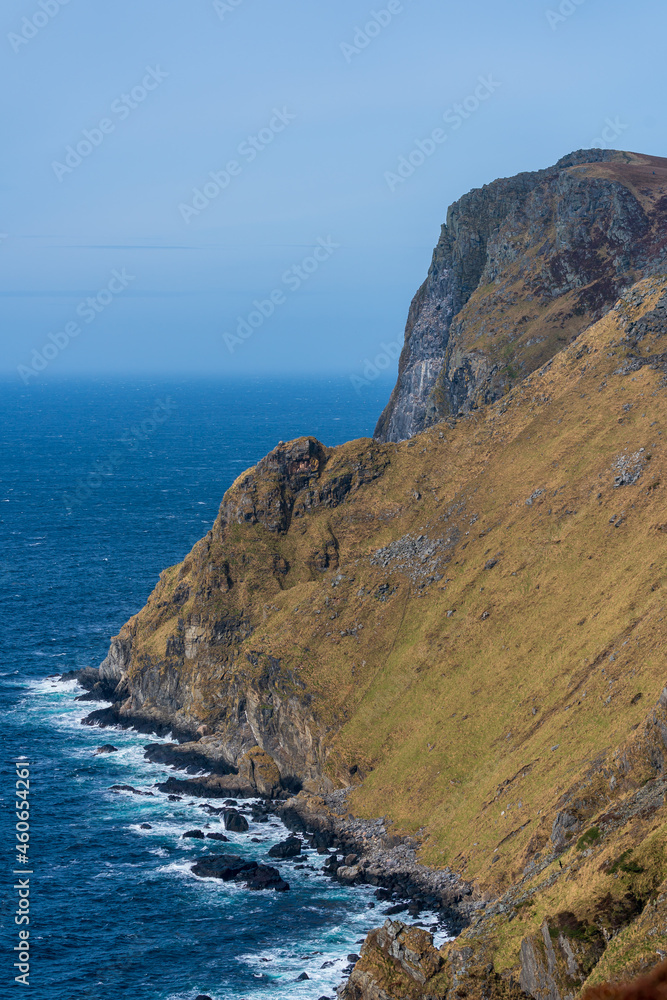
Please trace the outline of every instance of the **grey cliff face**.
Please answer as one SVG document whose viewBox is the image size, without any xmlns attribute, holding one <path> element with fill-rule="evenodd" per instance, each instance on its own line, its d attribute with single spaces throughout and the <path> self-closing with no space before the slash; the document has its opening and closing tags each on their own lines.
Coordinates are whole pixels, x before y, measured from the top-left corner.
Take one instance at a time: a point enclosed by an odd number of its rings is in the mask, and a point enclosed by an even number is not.
<svg viewBox="0 0 667 1000">
<path fill-rule="evenodd" d="M 374 434 L 381 441 L 403 441 L 446 417 L 453 417 L 502 396 L 512 384 L 544 363 L 611 307 L 628 284 L 665 267 L 664 221 L 667 214 L 667 160 L 608 150 L 590 150 L 569 154 L 552 168 L 497 181 L 470 192 L 449 208 L 427 279 L 417 293 L 410 308 L 396 386 Z"/>
</svg>

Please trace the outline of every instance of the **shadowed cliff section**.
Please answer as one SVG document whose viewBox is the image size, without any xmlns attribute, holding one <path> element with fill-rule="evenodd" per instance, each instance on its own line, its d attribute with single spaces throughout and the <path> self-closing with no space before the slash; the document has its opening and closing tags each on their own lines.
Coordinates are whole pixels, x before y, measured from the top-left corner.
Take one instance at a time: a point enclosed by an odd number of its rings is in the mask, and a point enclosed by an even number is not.
<svg viewBox="0 0 667 1000">
<path fill-rule="evenodd" d="M 610 150 L 587 150 L 571 154 L 549 169 L 498 180 L 468 193 L 449 208 L 426 282 L 419 290 L 410 309 L 396 387 L 374 433 L 380 441 L 402 441 L 441 420 L 468 411 L 505 394 L 516 382 L 541 366 L 609 309 L 621 292 L 640 277 L 664 270 L 667 241 L 667 159 Z"/>
</svg>

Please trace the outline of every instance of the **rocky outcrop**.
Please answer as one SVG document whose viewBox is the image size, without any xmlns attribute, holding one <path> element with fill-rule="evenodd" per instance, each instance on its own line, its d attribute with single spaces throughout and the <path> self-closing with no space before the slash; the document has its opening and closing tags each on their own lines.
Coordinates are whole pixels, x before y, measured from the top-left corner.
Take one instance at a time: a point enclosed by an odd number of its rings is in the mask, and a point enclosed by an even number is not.
<svg viewBox="0 0 667 1000">
<path fill-rule="evenodd" d="M 419 290 L 410 309 L 396 387 L 375 431 L 381 441 L 400 441 L 445 418 L 467 412 L 506 393 L 519 380 L 542 365 L 612 306 L 617 297 L 642 274 L 653 274 L 666 268 L 667 160 L 608 150 L 587 150 L 564 157 L 552 168 L 497 181 L 470 192 L 449 208 L 426 282 Z"/>
<path fill-rule="evenodd" d="M 644 278 L 600 320 L 498 402 L 404 443 L 355 442 L 330 450 L 309 438 L 283 445 L 233 483 L 213 528 L 180 565 L 166 569 L 145 608 L 124 626 L 109 653 L 115 702 L 93 721 L 176 730 L 185 743 L 154 751 L 159 762 L 208 773 L 166 779 L 163 791 L 224 800 L 201 805 L 219 816 L 237 795 L 278 794 L 277 811 L 323 855 L 330 878 L 376 886 L 379 922 L 400 910 L 405 918 L 444 920 L 459 937 L 438 950 L 443 964 L 429 979 L 422 965 L 430 952 L 411 947 L 427 981 L 411 975 L 405 952 L 382 938 L 363 955 L 352 987 L 368 996 L 519 998 L 563 1000 L 584 986 L 592 961 L 616 975 L 614 953 L 629 967 L 662 950 L 661 896 L 667 875 L 667 735 L 665 570 L 660 555 L 667 528 L 667 455 L 663 438 L 667 409 L 667 280 Z"/>
<path fill-rule="evenodd" d="M 495 972 L 492 964 L 481 965 L 476 961 L 470 948 L 439 950 L 434 947 L 432 935 L 425 930 L 388 919 L 382 927 L 369 933 L 361 950 L 361 955 L 348 980 L 338 991 L 339 1000 L 459 1000 L 464 997 L 473 1000 L 526 1000 L 527 995 L 508 973 L 504 976 Z"/>
<path fill-rule="evenodd" d="M 198 764 L 197 754 L 205 753 L 218 774 L 239 774 L 238 784 L 229 783 L 231 793 L 251 788 L 270 797 L 283 789 L 298 790 L 303 779 L 321 776 L 323 728 L 309 709 L 310 698 L 297 671 L 275 656 L 247 643 L 257 626 L 244 611 L 259 588 L 279 593 L 306 579 L 319 580 L 338 566 L 338 544 L 326 516 L 382 475 L 389 462 L 385 452 L 375 444 L 352 444 L 348 455 L 335 454 L 311 437 L 280 445 L 252 469 L 242 475 L 224 497 L 216 523 L 181 566 L 165 572 L 150 601 L 150 620 L 134 618 L 113 641 L 99 671 L 83 671 L 76 676 L 93 694 L 113 701 L 111 707 L 94 712 L 85 720 L 88 724 L 128 726 L 200 744 L 179 750 Z M 301 533 L 299 526 L 319 511 L 325 515 L 293 571 L 291 558 L 279 551 L 282 537 Z M 151 636 L 166 631 L 164 644 L 153 650 Z M 247 532 L 253 533 L 257 544 L 247 547 Z"/>
<path fill-rule="evenodd" d="M 604 937 L 595 925 L 587 926 L 575 918 L 574 914 L 565 912 L 550 922 L 545 919 L 537 934 L 524 938 L 521 945 L 520 956 L 521 968 L 519 982 L 522 989 L 536 1000 L 574 1000 L 605 947 Z"/>
<path fill-rule="evenodd" d="M 270 866 L 262 865 L 255 861 L 248 861 L 234 855 L 210 855 L 203 857 L 193 865 L 191 869 L 194 874 L 202 878 L 215 878 L 225 881 L 233 881 L 243 883 L 245 887 L 251 890 L 273 890 L 279 892 L 285 892 L 289 890 L 289 885 L 281 876 L 278 870 Z"/>
<path fill-rule="evenodd" d="M 399 921 L 387 920 L 382 927 L 371 932 L 367 937 L 361 949 L 361 956 L 344 988 L 339 993 L 340 1000 L 410 1000 L 427 997 L 444 997 L 446 989 L 446 979 L 438 976 L 444 964 L 443 958 L 433 946 L 433 938 L 431 934 L 421 929 L 410 927 Z"/>
</svg>

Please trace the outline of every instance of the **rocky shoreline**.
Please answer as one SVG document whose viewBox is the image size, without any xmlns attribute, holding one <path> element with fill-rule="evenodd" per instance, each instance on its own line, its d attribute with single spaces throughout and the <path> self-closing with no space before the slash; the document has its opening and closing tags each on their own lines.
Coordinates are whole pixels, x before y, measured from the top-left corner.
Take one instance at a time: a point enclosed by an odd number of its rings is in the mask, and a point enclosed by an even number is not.
<svg viewBox="0 0 667 1000">
<path fill-rule="evenodd" d="M 327 858 L 324 869 L 332 879 L 349 886 L 375 885 L 379 925 L 384 921 L 416 932 L 425 926 L 418 918 L 424 913 L 437 914 L 437 921 L 429 930 L 446 930 L 453 937 L 469 924 L 485 901 L 473 899 L 472 887 L 448 870 L 437 871 L 418 863 L 416 842 L 393 834 L 384 819 L 368 821 L 352 817 L 345 802 L 351 788 L 316 793 L 296 786 L 285 787 L 273 762 L 259 747 L 245 755 L 236 767 L 225 760 L 217 743 L 205 734 L 174 733 L 182 742 L 146 744 L 145 759 L 172 768 L 178 773 L 156 784 L 157 791 L 170 795 L 227 800 L 259 798 L 252 808 L 253 819 L 264 822 L 272 815 L 278 817 L 292 834 L 299 834 L 308 845 Z M 83 725 L 128 728 L 161 736 L 174 731 L 165 726 L 119 718 L 115 704 L 93 711 L 81 721 Z M 93 667 L 61 675 L 62 682 L 75 680 L 87 691 L 76 700 L 104 702 L 114 693 Z M 431 935 L 424 929 L 423 933 L 433 944 Z M 399 921 L 386 920 L 400 914 Z M 353 972 L 353 964 L 345 972 Z"/>
</svg>

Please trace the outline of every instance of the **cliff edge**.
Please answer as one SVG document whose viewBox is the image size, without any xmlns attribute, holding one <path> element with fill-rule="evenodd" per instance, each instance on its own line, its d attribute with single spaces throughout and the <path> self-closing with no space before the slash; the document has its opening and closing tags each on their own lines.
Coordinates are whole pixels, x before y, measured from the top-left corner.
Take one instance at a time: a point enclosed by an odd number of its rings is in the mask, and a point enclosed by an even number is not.
<svg viewBox="0 0 667 1000">
<path fill-rule="evenodd" d="M 611 150 L 585 150 L 570 154 L 548 169 L 499 180 L 469 192 L 449 208 L 427 278 L 413 300 L 408 319 L 397 384 L 374 432 L 379 441 L 402 441 L 442 420 L 499 398 L 558 352 L 611 307 L 622 291 L 643 276 L 661 272 L 665 267 L 667 240 L 667 159 Z"/>
<path fill-rule="evenodd" d="M 635 281 L 597 321 L 502 395 L 400 443 L 365 439 L 329 449 L 311 437 L 280 445 L 228 489 L 213 527 L 181 564 L 164 571 L 146 606 L 123 627 L 91 685 L 114 703 L 86 720 L 176 732 L 185 743 L 174 751 L 209 762 L 220 795 L 235 781 L 250 793 L 292 795 L 284 808 L 312 825 L 330 822 L 355 844 L 359 857 L 343 869 L 348 881 L 377 880 L 380 851 L 393 849 L 398 869 L 406 855 L 429 895 L 428 869 L 443 902 L 457 905 L 468 926 L 439 950 L 426 932 L 394 920 L 369 936 L 342 996 L 349 1000 L 456 1000 L 460 997 L 567 1000 L 589 985 L 644 971 L 667 955 L 667 698 L 664 651 L 667 645 L 665 541 L 667 537 L 667 277 L 658 274 Z"/>
</svg>

